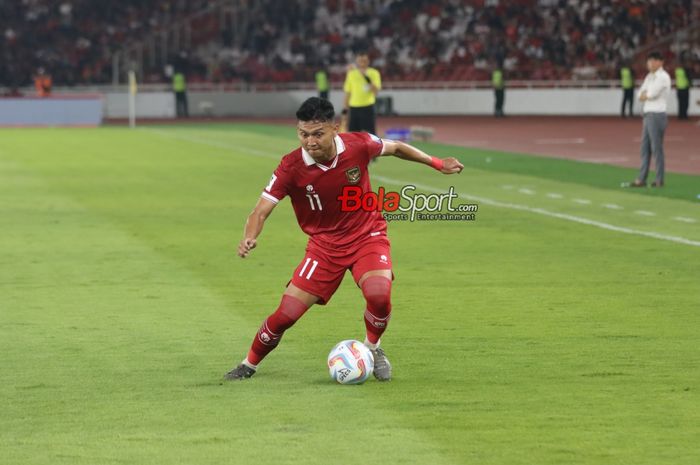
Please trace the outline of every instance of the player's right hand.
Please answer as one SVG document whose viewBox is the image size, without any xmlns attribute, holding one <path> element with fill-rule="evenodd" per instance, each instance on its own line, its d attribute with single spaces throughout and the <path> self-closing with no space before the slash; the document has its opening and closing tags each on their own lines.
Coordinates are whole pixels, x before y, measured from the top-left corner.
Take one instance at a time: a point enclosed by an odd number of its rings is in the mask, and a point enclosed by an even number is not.
<svg viewBox="0 0 700 465">
<path fill-rule="evenodd" d="M 246 258 L 252 249 L 256 247 L 257 243 L 256 239 L 249 239 L 247 238 L 240 241 L 238 248 L 238 256 L 242 258 Z"/>
</svg>

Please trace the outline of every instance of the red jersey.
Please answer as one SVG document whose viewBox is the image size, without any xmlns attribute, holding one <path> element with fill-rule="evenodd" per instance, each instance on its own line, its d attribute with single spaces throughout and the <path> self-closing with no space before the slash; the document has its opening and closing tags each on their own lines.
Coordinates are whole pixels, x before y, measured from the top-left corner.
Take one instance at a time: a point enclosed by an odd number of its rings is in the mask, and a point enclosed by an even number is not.
<svg viewBox="0 0 700 465">
<path fill-rule="evenodd" d="M 288 195 L 291 199 L 298 223 L 313 243 L 327 249 L 348 249 L 371 237 L 386 234 L 387 225 L 381 213 L 376 211 L 368 212 L 362 209 L 351 212 L 341 211 L 341 203 L 338 199 L 344 186 L 351 185 L 361 187 L 362 193 L 372 191 L 368 171 L 368 165 L 372 159 L 382 154 L 384 146 L 382 139 L 366 133 L 343 133 L 334 138 L 337 156 L 326 164 L 316 163 L 310 155 L 301 147 L 284 156 L 261 197 L 276 203 Z"/>
</svg>

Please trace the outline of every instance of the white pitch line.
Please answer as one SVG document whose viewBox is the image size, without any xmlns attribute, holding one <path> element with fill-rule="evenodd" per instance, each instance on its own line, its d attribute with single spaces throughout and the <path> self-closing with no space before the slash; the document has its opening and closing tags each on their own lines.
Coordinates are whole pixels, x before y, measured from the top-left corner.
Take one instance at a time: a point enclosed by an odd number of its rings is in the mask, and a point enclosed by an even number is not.
<svg viewBox="0 0 700 465">
<path fill-rule="evenodd" d="M 520 188 L 522 189 L 518 189 L 518 192 L 528 195 L 534 195 L 535 193 L 536 192 L 532 190 L 527 188 Z"/>
<path fill-rule="evenodd" d="M 622 210 L 623 208 L 623 207 L 616 204 L 615 204 L 605 203 L 607 204 L 603 204 L 603 207 L 608 209 L 615 210 Z"/>
<path fill-rule="evenodd" d="M 642 210 L 636 210 L 634 213 L 638 215 L 652 217 L 652 216 L 656 216 L 656 213 L 648 211 Z"/>
<path fill-rule="evenodd" d="M 205 139 L 194 136 L 190 136 L 170 131 L 161 130 L 153 128 L 139 128 L 139 130 L 153 133 L 162 137 L 177 139 L 193 143 L 210 146 L 216 148 L 224 149 L 228 151 L 237 150 L 246 152 L 246 154 L 251 156 L 281 160 L 281 156 L 275 154 L 270 152 L 262 151 L 258 149 L 243 146 L 237 143 L 234 145 L 209 139 Z"/>
<path fill-rule="evenodd" d="M 563 196 L 562 194 L 554 193 L 546 193 L 547 197 L 555 199 L 559 199 L 563 198 Z"/>
<path fill-rule="evenodd" d="M 621 226 L 618 226 L 603 222 L 563 213 L 553 212 L 545 209 L 523 205 L 497 201 L 489 198 L 467 194 L 459 194 L 460 198 L 496 207 L 505 208 L 532 213 L 587 225 L 606 230 L 618 232 L 626 234 L 635 235 L 697 247 L 700 247 L 700 241 L 660 233 L 651 231 L 643 231 Z M 373 179 L 384 182 L 400 186 L 402 185 L 411 184 L 421 189 L 434 192 L 440 192 L 442 188 L 406 181 L 394 179 L 374 174 Z"/>
<path fill-rule="evenodd" d="M 511 185 L 502 185 L 501 187 L 506 190 L 511 190 L 515 187 Z"/>
<path fill-rule="evenodd" d="M 467 194 L 459 194 L 460 198 L 475 201 L 487 205 L 532 213 L 595 227 L 606 230 L 656 239 L 700 248 L 700 241 L 693 240 L 678 236 L 674 236 L 650 231 L 644 231 L 610 224 L 573 215 L 554 212 L 540 208 L 498 201 L 484 197 Z M 163 136 L 216 147 L 223 148 L 229 151 L 240 147 L 220 143 L 210 143 L 206 139 L 182 137 L 168 131 L 160 131 L 152 129 L 141 129 Z M 398 180 L 374 174 L 373 179 L 393 184 L 398 186 L 411 184 L 421 189 L 436 192 L 443 190 L 442 188 L 434 187 L 407 181 Z M 280 157 L 256 150 L 245 151 L 251 156 L 280 159 Z"/>
<path fill-rule="evenodd" d="M 692 218 L 678 216 L 673 218 L 674 220 L 686 223 L 695 223 L 698 221 Z"/>
<path fill-rule="evenodd" d="M 573 202 L 584 205 L 588 205 L 591 204 L 591 201 L 587 199 L 581 199 L 575 198 L 577 199 L 573 199 Z"/>
</svg>

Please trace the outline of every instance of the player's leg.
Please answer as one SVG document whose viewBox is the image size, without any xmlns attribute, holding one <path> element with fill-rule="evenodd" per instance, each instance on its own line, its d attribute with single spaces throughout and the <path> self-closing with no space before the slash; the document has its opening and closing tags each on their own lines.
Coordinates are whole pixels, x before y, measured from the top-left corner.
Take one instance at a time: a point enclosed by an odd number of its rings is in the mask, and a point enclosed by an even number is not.
<svg viewBox="0 0 700 465">
<path fill-rule="evenodd" d="M 384 351 L 380 346 L 380 340 L 388 325 L 391 315 L 391 291 L 393 275 L 391 269 L 390 248 L 388 240 L 382 238 L 367 245 L 368 250 L 359 258 L 353 266 L 352 271 L 356 282 L 361 289 L 366 302 L 364 317 L 366 333 L 365 343 L 373 353 L 375 360 L 374 376 L 379 380 L 391 380 L 392 367 Z"/>
<path fill-rule="evenodd" d="M 284 293 L 277 309 L 264 320 L 253 341 L 250 349 L 245 359 L 233 370 L 226 374 L 225 379 L 234 380 L 249 378 L 255 373 L 259 363 L 273 350 L 277 347 L 285 331 L 292 327 L 319 298 L 301 289 L 290 283 Z"/>
<path fill-rule="evenodd" d="M 389 381 L 392 376 L 392 367 L 384 351 L 380 346 L 380 340 L 388 325 L 391 315 L 391 296 L 392 274 L 391 270 L 372 270 L 364 273 L 358 284 L 361 289 L 366 302 L 366 309 L 364 315 L 366 334 L 365 343 L 373 354 L 375 363 L 374 370 L 374 376 L 381 381 Z"/>
<path fill-rule="evenodd" d="M 372 270 L 364 273 L 358 283 L 366 302 L 366 308 L 364 316 L 366 331 L 367 344 L 370 348 L 374 348 L 379 345 L 381 336 L 385 331 L 390 319 L 391 313 L 391 297 L 392 275 L 391 270 Z"/>
<path fill-rule="evenodd" d="M 231 380 L 243 379 L 251 376 L 256 372 L 258 364 L 273 350 L 277 347 L 285 331 L 289 329 L 315 303 L 326 305 L 341 283 L 346 267 L 335 263 L 319 250 L 308 249 L 304 257 L 294 272 L 293 276 L 284 293 L 277 309 L 264 320 L 254 339 L 247 356 L 239 366 L 227 374 L 225 378 Z"/>
</svg>

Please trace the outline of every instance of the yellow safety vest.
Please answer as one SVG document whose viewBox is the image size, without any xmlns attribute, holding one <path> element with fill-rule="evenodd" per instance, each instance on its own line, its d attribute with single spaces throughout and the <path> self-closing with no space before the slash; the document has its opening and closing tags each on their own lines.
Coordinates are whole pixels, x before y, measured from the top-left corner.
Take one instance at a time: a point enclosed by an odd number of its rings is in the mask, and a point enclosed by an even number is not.
<svg viewBox="0 0 700 465">
<path fill-rule="evenodd" d="M 329 90 L 329 82 L 327 74 L 325 71 L 318 71 L 315 75 L 315 79 L 318 91 L 323 92 Z"/>
<path fill-rule="evenodd" d="M 492 84 L 495 89 L 501 89 L 504 87 L 504 83 L 503 74 L 501 70 L 494 70 L 492 74 Z"/>
<path fill-rule="evenodd" d="M 630 89 L 634 87 L 634 82 L 632 76 L 631 70 L 627 67 L 623 67 L 620 72 L 621 78 L 621 84 L 623 89 Z"/>
<path fill-rule="evenodd" d="M 675 70 L 675 74 L 676 88 L 680 90 L 688 89 L 690 84 L 687 75 L 683 67 L 677 67 Z"/>
<path fill-rule="evenodd" d="M 186 89 L 186 84 L 185 77 L 183 73 L 176 73 L 173 77 L 173 90 L 176 92 L 184 92 Z"/>
</svg>

